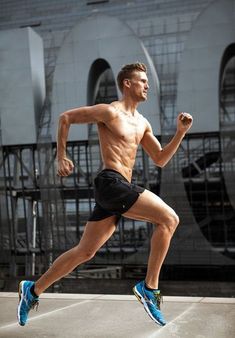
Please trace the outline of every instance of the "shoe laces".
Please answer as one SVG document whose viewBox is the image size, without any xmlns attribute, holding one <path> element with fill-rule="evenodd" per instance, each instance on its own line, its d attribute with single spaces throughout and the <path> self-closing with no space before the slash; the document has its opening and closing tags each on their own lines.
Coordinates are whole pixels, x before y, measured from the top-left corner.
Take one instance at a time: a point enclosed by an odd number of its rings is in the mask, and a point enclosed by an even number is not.
<svg viewBox="0 0 235 338">
<path fill-rule="evenodd" d="M 160 292 L 153 291 L 153 292 L 155 299 L 155 303 L 157 306 L 160 311 L 160 307 L 163 302 L 163 298 L 161 294 L 160 293 Z"/>
<path fill-rule="evenodd" d="M 39 302 L 38 300 L 33 300 L 30 305 L 30 309 L 35 309 L 37 311 L 38 310 Z"/>
</svg>

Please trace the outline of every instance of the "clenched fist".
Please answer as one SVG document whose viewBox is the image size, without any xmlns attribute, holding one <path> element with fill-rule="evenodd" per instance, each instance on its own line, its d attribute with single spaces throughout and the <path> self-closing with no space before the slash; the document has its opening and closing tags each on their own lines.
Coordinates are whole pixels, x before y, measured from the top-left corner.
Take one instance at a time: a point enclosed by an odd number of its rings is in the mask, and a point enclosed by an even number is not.
<svg viewBox="0 0 235 338">
<path fill-rule="evenodd" d="M 185 112 L 181 112 L 178 116 L 177 121 L 177 130 L 186 133 L 191 127 L 193 122 L 193 118 L 190 114 Z"/>
<path fill-rule="evenodd" d="M 61 159 L 56 160 L 58 161 L 57 175 L 58 174 L 60 176 L 67 176 L 72 173 L 74 166 L 72 161 L 65 157 Z"/>
</svg>

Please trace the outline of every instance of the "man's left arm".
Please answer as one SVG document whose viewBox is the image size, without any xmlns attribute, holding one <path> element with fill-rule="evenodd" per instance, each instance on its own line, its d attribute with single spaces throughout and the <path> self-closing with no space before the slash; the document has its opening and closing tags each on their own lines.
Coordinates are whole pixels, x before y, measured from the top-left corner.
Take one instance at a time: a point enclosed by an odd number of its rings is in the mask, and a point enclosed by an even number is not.
<svg viewBox="0 0 235 338">
<path fill-rule="evenodd" d="M 177 120 L 177 128 L 176 132 L 174 136 L 168 144 L 162 148 L 162 146 L 154 135 L 151 127 L 148 123 L 146 131 L 141 141 L 141 143 L 144 149 L 152 159 L 156 165 L 160 167 L 164 167 L 169 161 L 173 157 L 186 133 L 191 127 L 193 122 L 193 118 L 190 114 L 183 112 L 178 115 Z"/>
</svg>

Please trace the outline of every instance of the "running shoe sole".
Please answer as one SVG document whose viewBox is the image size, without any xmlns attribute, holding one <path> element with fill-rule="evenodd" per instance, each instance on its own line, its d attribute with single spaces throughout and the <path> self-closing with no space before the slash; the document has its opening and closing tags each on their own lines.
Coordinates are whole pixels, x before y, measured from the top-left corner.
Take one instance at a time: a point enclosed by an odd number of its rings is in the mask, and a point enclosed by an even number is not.
<svg viewBox="0 0 235 338">
<path fill-rule="evenodd" d="M 18 293 L 19 299 L 17 314 L 19 324 L 22 326 L 26 325 L 24 323 L 23 325 L 20 321 L 20 310 L 21 304 L 23 300 L 24 296 L 23 291 L 23 287 L 24 281 L 21 281 L 19 285 Z"/>
<path fill-rule="evenodd" d="M 155 318 L 153 316 L 150 311 L 146 302 L 144 298 L 138 291 L 136 287 L 136 285 L 133 289 L 133 291 L 135 295 L 139 302 L 143 304 L 145 310 L 152 320 L 156 323 L 161 326 L 165 326 Z"/>
</svg>

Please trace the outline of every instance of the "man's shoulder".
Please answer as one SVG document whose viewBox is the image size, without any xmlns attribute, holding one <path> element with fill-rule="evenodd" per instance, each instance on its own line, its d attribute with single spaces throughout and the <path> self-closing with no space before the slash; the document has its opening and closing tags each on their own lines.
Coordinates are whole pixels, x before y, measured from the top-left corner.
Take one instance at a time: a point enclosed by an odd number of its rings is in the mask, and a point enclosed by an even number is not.
<svg viewBox="0 0 235 338">
<path fill-rule="evenodd" d="M 146 128 L 150 126 L 150 124 L 146 117 L 145 117 L 140 113 L 138 112 L 139 119 L 140 121 Z"/>
<path fill-rule="evenodd" d="M 117 116 L 117 111 L 115 107 L 112 103 L 108 104 L 104 103 L 100 103 L 93 106 L 97 112 L 99 112 L 103 117 L 103 122 L 105 122 L 111 120 Z"/>
<path fill-rule="evenodd" d="M 110 103 L 109 106 L 112 111 L 116 111 L 117 112 L 120 108 L 120 102 L 118 101 L 114 101 Z"/>
<path fill-rule="evenodd" d="M 105 110 L 103 111 L 108 110 L 110 109 L 110 105 L 112 104 L 102 103 L 98 103 L 91 106 L 92 107 L 98 110 Z"/>
<path fill-rule="evenodd" d="M 116 111 L 117 107 L 118 101 L 113 101 L 115 102 L 107 103 L 101 103 L 94 105 L 98 108 L 104 110 L 109 111 L 111 112 Z"/>
<path fill-rule="evenodd" d="M 111 118 L 111 120 L 118 117 L 118 116 L 120 112 L 119 109 L 120 111 L 120 102 L 118 101 L 114 101 L 108 104 L 107 105 L 107 109 L 109 113 L 109 115 Z"/>
</svg>

